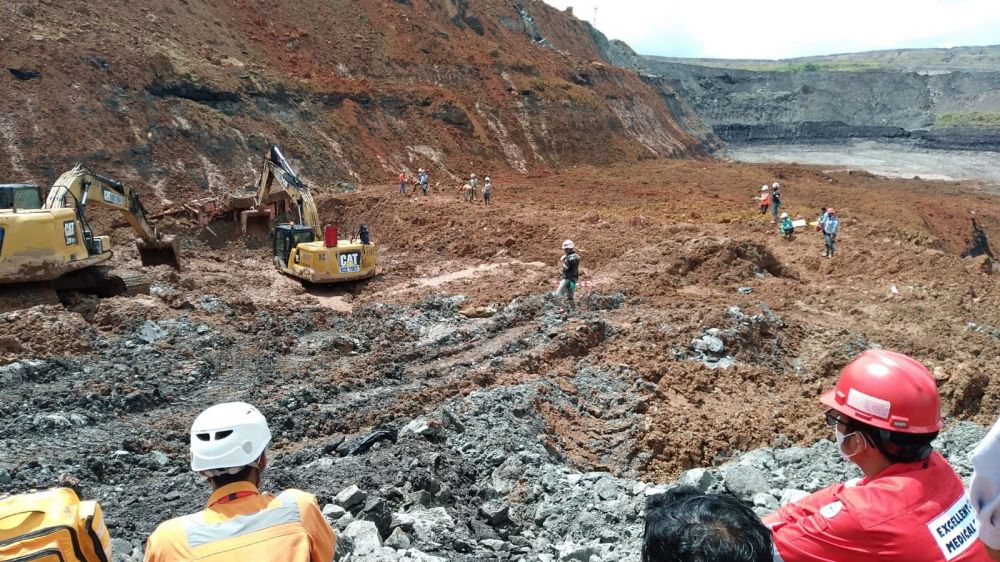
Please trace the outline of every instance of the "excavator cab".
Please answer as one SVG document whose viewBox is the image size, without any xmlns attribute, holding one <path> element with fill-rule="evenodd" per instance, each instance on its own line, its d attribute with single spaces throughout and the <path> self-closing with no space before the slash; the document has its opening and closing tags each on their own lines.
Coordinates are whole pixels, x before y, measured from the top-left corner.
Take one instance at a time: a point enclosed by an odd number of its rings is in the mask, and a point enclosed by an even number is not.
<svg viewBox="0 0 1000 562">
<path fill-rule="evenodd" d="M 42 201 L 40 186 L 29 184 L 0 184 L 0 210 L 37 209 L 42 209 Z"/>
<path fill-rule="evenodd" d="M 292 250 L 302 243 L 306 243 L 316 241 L 315 233 L 312 227 L 303 225 L 285 224 L 280 224 L 275 226 L 273 233 L 273 250 L 275 259 L 280 259 L 282 266 L 286 265 Z"/>
</svg>

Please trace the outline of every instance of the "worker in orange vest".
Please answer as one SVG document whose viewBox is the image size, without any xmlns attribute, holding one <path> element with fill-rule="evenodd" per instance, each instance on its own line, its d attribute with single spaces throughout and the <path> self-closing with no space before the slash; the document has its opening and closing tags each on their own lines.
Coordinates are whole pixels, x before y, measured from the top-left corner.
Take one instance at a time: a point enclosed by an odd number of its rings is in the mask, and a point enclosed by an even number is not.
<svg viewBox="0 0 1000 562">
<path fill-rule="evenodd" d="M 762 185 L 761 192 L 758 201 L 759 206 L 761 214 L 766 214 L 770 203 L 769 188 L 767 185 Z"/>
<path fill-rule="evenodd" d="M 208 559 L 214 562 L 245 562 L 249 560 L 265 560 L 275 562 L 328 562 L 333 559 L 336 541 L 333 531 L 322 514 L 314 496 L 300 490 L 290 489 L 275 495 L 259 492 L 260 475 L 267 465 L 266 449 L 272 439 L 265 417 L 254 406 L 241 402 L 218 404 L 202 412 L 193 423 L 190 437 L 192 469 L 207 478 L 213 490 L 203 511 L 162 522 L 147 540 L 144 562 L 173 562 Z"/>
</svg>

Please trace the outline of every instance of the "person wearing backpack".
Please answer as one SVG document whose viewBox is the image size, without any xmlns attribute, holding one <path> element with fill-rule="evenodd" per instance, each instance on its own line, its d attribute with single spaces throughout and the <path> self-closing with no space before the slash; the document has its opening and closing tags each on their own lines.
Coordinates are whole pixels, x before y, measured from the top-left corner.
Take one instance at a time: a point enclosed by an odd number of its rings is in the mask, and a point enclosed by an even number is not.
<svg viewBox="0 0 1000 562">
<path fill-rule="evenodd" d="M 200 414 L 193 423 L 190 437 L 191 469 L 206 477 L 213 490 L 203 511 L 162 522 L 147 540 L 144 562 L 168 562 L 198 560 L 210 560 L 214 562 L 245 562 L 251 560 L 266 560 L 274 562 L 330 562 L 334 557 L 336 537 L 322 514 L 314 496 L 301 490 L 289 489 L 275 495 L 258 491 L 261 473 L 267 466 L 266 450 L 272 438 L 265 417 L 253 406 L 240 401 L 212 406 Z"/>
</svg>

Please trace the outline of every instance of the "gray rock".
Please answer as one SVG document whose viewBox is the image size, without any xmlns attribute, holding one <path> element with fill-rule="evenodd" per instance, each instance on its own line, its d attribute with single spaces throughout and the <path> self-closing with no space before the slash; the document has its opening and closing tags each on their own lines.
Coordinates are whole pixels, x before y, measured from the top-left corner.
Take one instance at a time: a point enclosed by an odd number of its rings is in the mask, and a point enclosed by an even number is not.
<svg viewBox="0 0 1000 562">
<path fill-rule="evenodd" d="M 510 545 L 506 541 L 495 539 L 485 539 L 480 541 L 480 545 L 481 544 L 492 550 L 496 552 L 503 552 L 509 550 Z"/>
<path fill-rule="evenodd" d="M 354 522 L 354 517 L 351 513 L 347 512 L 334 522 L 334 526 L 338 529 L 343 530 L 353 522 Z"/>
<path fill-rule="evenodd" d="M 342 531 L 342 535 L 350 539 L 353 545 L 352 553 L 356 555 L 361 556 L 372 553 L 382 546 L 381 540 L 376 526 L 373 522 L 362 520 L 352 522 Z"/>
<path fill-rule="evenodd" d="M 769 493 L 756 493 L 752 498 L 753 506 L 762 507 L 769 510 L 773 510 L 777 508 L 779 504 L 778 499 Z"/>
<path fill-rule="evenodd" d="M 720 338 L 707 334 L 703 335 L 703 336 L 692 341 L 692 347 L 697 351 L 710 353 L 720 355 L 724 352 L 725 346 L 724 342 Z"/>
<path fill-rule="evenodd" d="M 427 418 L 422 416 L 411 421 L 400 430 L 399 435 L 401 438 L 408 435 L 415 436 L 432 437 L 440 433 L 443 426 L 441 420 Z"/>
<path fill-rule="evenodd" d="M 336 504 L 332 503 L 327 503 L 322 509 L 322 513 L 327 519 L 331 521 L 335 521 L 339 519 L 348 512 L 344 508 Z"/>
<path fill-rule="evenodd" d="M 744 501 L 751 500 L 755 494 L 769 493 L 770 485 L 766 475 L 760 468 L 747 464 L 740 463 L 726 466 L 722 469 L 722 478 L 726 489 Z"/>
<path fill-rule="evenodd" d="M 112 562 L 132 562 L 133 546 L 130 541 L 118 538 L 112 538 L 111 542 Z"/>
<path fill-rule="evenodd" d="M 8 470 L 0 467 L 0 485 L 7 485 L 12 482 L 12 478 Z"/>
<path fill-rule="evenodd" d="M 168 465 L 170 461 L 168 456 L 164 453 L 160 451 L 151 451 L 150 455 L 153 461 L 159 466 L 164 467 Z"/>
<path fill-rule="evenodd" d="M 479 513 L 490 525 L 495 527 L 509 525 L 511 522 L 509 510 L 509 506 L 497 500 L 492 500 L 480 506 Z"/>
<path fill-rule="evenodd" d="M 337 504 L 346 509 L 349 509 L 364 502 L 367 498 L 367 493 L 359 489 L 356 485 L 352 485 L 338 493 L 334 500 Z"/>
<path fill-rule="evenodd" d="M 784 505 L 790 503 L 794 503 L 809 495 L 809 493 L 802 490 L 794 489 L 787 489 L 783 490 L 779 499 L 779 505 Z"/>
<path fill-rule="evenodd" d="M 709 471 L 703 468 L 696 468 L 683 472 L 677 481 L 677 485 L 683 485 L 692 486 L 703 492 L 708 491 L 713 484 L 717 481 L 714 475 Z"/>
<path fill-rule="evenodd" d="M 168 332 L 151 320 L 147 320 L 136 333 L 137 338 L 147 343 L 153 343 L 160 340 L 165 339 L 169 336 Z"/>
<path fill-rule="evenodd" d="M 400 527 L 396 527 L 385 541 L 384 545 L 397 550 L 405 550 L 410 547 L 411 541 L 408 535 Z"/>
<path fill-rule="evenodd" d="M 556 546 L 559 556 L 559 561 L 573 561 L 588 562 L 591 560 L 591 556 L 599 554 L 600 550 L 593 546 L 584 546 L 575 544 L 568 541 Z"/>
</svg>

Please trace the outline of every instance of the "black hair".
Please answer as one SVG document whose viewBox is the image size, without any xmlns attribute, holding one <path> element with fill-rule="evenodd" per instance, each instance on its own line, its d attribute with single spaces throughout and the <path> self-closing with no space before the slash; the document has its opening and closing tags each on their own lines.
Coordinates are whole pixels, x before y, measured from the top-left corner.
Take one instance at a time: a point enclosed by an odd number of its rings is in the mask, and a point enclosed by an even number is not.
<svg viewBox="0 0 1000 562">
<path fill-rule="evenodd" d="M 872 444 L 892 463 L 908 463 L 920 461 L 927 459 L 933 450 L 932 441 L 937 437 L 938 433 L 915 434 L 898 432 L 881 429 L 856 420 L 850 419 L 846 424 L 849 433 L 856 431 L 860 432 L 868 442 Z"/>
<path fill-rule="evenodd" d="M 717 494 L 706 494 L 691 486 L 680 486 L 647 499 L 645 528 L 641 557 L 641 562 L 772 562 L 772 541 L 770 532 L 750 508 L 732 496 Z"/>
<path fill-rule="evenodd" d="M 251 476 L 251 471 L 257 468 L 251 465 L 247 465 L 241 470 L 235 474 L 223 474 L 209 478 L 210 481 L 215 488 L 219 488 L 232 483 L 243 481 L 249 481 Z"/>
</svg>

